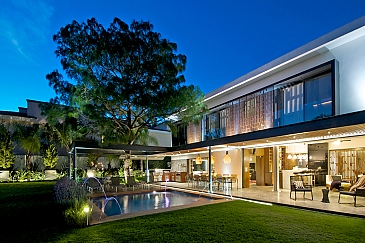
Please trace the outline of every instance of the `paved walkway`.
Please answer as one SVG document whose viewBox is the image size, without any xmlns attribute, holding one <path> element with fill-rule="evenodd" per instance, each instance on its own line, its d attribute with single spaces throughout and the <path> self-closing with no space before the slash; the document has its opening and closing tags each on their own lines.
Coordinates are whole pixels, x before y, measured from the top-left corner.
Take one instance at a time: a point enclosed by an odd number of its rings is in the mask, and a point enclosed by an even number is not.
<svg viewBox="0 0 365 243">
<path fill-rule="evenodd" d="M 273 186 L 251 186 L 251 188 L 245 188 L 237 189 L 234 184 L 232 190 L 219 191 L 215 191 L 212 193 L 216 194 L 229 196 L 262 202 L 288 206 L 298 208 L 338 214 L 365 218 L 365 197 L 357 197 L 357 205 L 355 208 L 353 202 L 354 201 L 352 196 L 341 195 L 341 202 L 339 205 L 338 200 L 339 192 L 329 192 L 329 203 L 325 203 L 321 202 L 323 197 L 322 190 L 326 188 L 323 186 L 317 186 L 313 188 L 313 201 L 311 200 L 310 193 L 306 192 L 306 197 L 304 200 L 302 192 L 297 192 L 297 200 L 290 199 L 290 190 L 281 189 L 281 191 L 273 191 Z M 187 189 L 197 192 L 203 192 L 203 190 L 189 187 L 187 183 L 164 182 L 160 185 L 169 187 Z M 291 196 L 294 197 L 294 191 Z"/>
</svg>

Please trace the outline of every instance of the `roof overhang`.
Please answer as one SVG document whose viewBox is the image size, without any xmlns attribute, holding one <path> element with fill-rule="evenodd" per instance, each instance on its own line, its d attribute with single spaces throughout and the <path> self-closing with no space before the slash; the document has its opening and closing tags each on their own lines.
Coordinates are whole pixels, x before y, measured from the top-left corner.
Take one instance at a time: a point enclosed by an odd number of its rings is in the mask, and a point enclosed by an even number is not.
<svg viewBox="0 0 365 243">
<path fill-rule="evenodd" d="M 214 151 L 226 150 L 232 148 L 249 148 L 270 147 L 278 145 L 283 145 L 292 143 L 307 142 L 317 143 L 326 141 L 335 140 L 346 137 L 365 136 L 365 111 L 360 111 L 352 113 L 316 120 L 279 127 L 230 136 L 222 138 L 185 145 L 173 148 L 173 151 L 163 154 L 167 156 L 176 156 L 182 154 L 194 154 L 208 152 L 209 147 Z"/>
<path fill-rule="evenodd" d="M 97 142 L 93 142 L 75 141 L 72 145 L 71 153 L 76 153 L 77 155 L 98 154 L 104 155 L 109 154 L 113 154 L 118 155 L 123 157 L 130 152 L 132 159 L 144 159 L 148 156 L 151 156 L 157 154 L 161 154 L 166 153 L 172 149 L 168 147 L 154 146 L 131 145 L 123 144 L 118 145 L 110 144 L 102 144 Z M 159 156 L 159 158 L 150 158 L 153 159 L 163 159 L 164 156 Z"/>
<path fill-rule="evenodd" d="M 145 146 L 139 145 L 106 145 L 95 142 L 83 142 L 77 141 L 72 144 L 72 153 L 76 148 L 76 154 L 83 155 L 92 153 L 101 154 L 114 154 L 124 156 L 127 151 L 131 151 L 132 159 L 145 159 L 147 155 L 151 159 L 162 159 L 166 156 L 177 156 L 185 154 L 195 154 L 208 152 L 209 148 L 213 151 L 221 151 L 233 148 L 250 148 L 269 147 L 294 143 L 305 142 L 310 142 L 315 143 L 339 139 L 346 137 L 365 136 L 365 111 L 356 112 L 330 117 L 317 120 L 300 123 L 241 134 L 217 139 L 199 142 L 175 147 Z"/>
</svg>

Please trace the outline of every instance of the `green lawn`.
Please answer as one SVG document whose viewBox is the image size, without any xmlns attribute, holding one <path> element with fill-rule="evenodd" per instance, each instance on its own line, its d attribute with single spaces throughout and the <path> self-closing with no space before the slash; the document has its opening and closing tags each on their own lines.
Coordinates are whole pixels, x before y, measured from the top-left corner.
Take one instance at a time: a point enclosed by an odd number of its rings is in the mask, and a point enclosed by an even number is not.
<svg viewBox="0 0 365 243">
<path fill-rule="evenodd" d="M 52 191 L 54 182 L 32 182 L 28 183 L 0 183 L 0 215 L 1 225 L 0 237 L 8 242 L 364 242 L 365 219 L 363 219 L 317 213 L 278 206 L 267 206 L 241 201 L 235 201 L 175 211 L 123 220 L 78 229 L 74 229 L 65 227 L 55 208 L 52 198 Z"/>
</svg>

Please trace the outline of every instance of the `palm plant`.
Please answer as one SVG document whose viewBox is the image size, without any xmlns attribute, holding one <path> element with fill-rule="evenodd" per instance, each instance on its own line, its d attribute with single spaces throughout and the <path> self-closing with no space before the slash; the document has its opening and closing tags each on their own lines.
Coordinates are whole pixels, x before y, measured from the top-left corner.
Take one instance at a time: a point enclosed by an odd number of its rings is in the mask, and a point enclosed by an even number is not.
<svg viewBox="0 0 365 243">
<path fill-rule="evenodd" d="M 26 170 L 28 173 L 28 181 L 30 178 L 30 172 L 32 168 L 32 164 L 31 159 L 33 154 L 39 152 L 41 147 L 41 142 L 40 135 L 42 131 L 41 126 L 38 124 L 26 125 L 17 124 L 16 129 L 14 135 L 16 140 L 22 149 L 23 148 L 25 151 L 25 160 Z"/>
</svg>

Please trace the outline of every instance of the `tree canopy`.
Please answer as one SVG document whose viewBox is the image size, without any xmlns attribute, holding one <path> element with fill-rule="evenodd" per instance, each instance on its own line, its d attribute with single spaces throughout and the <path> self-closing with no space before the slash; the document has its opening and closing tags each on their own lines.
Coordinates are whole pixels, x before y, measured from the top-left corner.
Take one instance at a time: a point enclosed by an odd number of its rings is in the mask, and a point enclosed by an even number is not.
<svg viewBox="0 0 365 243">
<path fill-rule="evenodd" d="M 100 135 L 104 135 L 105 141 L 114 140 L 128 144 L 133 144 L 138 140 L 139 136 L 144 135 L 147 129 L 164 123 L 171 124 L 174 118 L 185 121 L 197 120 L 206 110 L 203 100 L 204 95 L 198 87 L 192 85 L 186 86 L 183 72 L 186 66 L 186 55 L 176 54 L 178 45 L 161 37 L 161 34 L 153 31 L 153 25 L 148 22 L 140 21 L 133 21 L 129 26 L 116 17 L 107 30 L 93 18 L 81 23 L 75 21 L 61 28 L 59 32 L 54 35 L 53 39 L 57 45 L 56 56 L 60 58 L 63 70 L 70 81 L 65 80 L 62 74 L 56 70 L 46 76 L 57 95 L 51 102 L 76 108 L 85 114 L 88 119 L 96 124 L 99 129 Z"/>
</svg>

